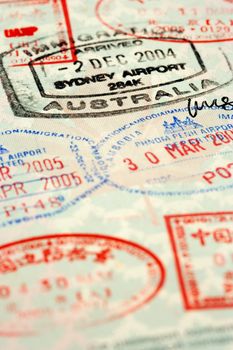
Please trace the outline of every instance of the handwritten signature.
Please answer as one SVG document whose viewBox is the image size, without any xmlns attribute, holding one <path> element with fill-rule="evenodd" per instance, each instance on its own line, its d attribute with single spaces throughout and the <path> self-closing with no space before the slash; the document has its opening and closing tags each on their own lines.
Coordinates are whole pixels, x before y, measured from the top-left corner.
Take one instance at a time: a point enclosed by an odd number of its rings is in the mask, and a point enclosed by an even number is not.
<svg viewBox="0 0 233 350">
<path fill-rule="evenodd" d="M 218 102 L 217 99 L 213 99 L 210 103 L 205 100 L 198 104 L 198 102 L 189 98 L 188 101 L 188 109 L 189 115 L 193 118 L 195 118 L 200 110 L 204 109 L 205 107 L 209 108 L 213 107 L 222 108 L 225 110 L 230 110 L 230 109 L 226 107 L 230 107 L 229 106 L 233 107 L 233 101 L 229 101 L 229 97 L 223 96 L 221 99 L 222 104 Z"/>
</svg>

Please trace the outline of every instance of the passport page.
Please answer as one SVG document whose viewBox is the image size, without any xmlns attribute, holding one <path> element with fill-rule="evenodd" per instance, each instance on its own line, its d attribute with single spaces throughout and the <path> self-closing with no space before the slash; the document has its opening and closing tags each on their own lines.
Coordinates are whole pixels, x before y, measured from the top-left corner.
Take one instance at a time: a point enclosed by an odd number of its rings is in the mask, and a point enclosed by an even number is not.
<svg viewBox="0 0 233 350">
<path fill-rule="evenodd" d="M 233 0 L 176 1 L 162 0 L 0 0 L 0 7 L 0 218 L 0 347 L 12 350 L 50 349 L 55 350 L 233 350 L 233 209 L 232 205 L 233 183 L 233 93 Z"/>
</svg>

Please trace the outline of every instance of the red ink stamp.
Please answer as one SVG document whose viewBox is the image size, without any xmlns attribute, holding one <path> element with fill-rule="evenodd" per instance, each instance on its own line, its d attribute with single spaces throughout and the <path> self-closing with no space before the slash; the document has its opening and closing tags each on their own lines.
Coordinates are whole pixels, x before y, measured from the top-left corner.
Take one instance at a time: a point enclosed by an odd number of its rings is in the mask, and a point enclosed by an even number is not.
<svg viewBox="0 0 233 350">
<path fill-rule="evenodd" d="M 64 326 L 68 321 L 80 327 L 88 327 L 124 317 L 140 308 L 154 298 L 163 285 L 165 276 L 164 268 L 157 256 L 146 248 L 132 242 L 118 238 L 96 234 L 57 234 L 26 239 L 10 243 L 0 247 L 0 305 L 1 312 L 0 334 L 12 335 L 12 328 L 14 335 L 23 335 L 32 334 L 56 326 Z"/>
<path fill-rule="evenodd" d="M 229 308 L 233 307 L 233 255 L 232 251 L 233 241 L 233 231 L 232 227 L 233 219 L 233 212 L 218 212 L 214 213 L 202 213 L 175 215 L 166 216 L 165 218 L 174 256 L 177 273 L 184 304 L 186 310 L 212 309 L 219 308 Z"/>
<path fill-rule="evenodd" d="M 161 1 L 157 0 L 98 0 L 96 7 L 96 16 L 104 26 L 112 30 L 121 32 L 129 36 L 153 40 L 164 40 L 168 42 L 184 42 L 188 40 L 194 43 L 225 42 L 224 41 L 233 41 L 233 22 L 232 18 L 233 10 L 231 0 L 226 1 L 199 2 L 197 6 L 184 0 L 180 0 L 172 3 L 168 1 L 161 6 Z"/>
<path fill-rule="evenodd" d="M 1 11 L 0 18 L 0 35 L 1 45 L 6 47 L 12 50 L 11 55 L 13 65 L 16 66 L 27 64 L 32 55 L 28 55 L 28 48 L 31 47 L 30 43 L 33 42 L 33 54 L 41 52 L 44 53 L 51 48 L 46 45 L 41 45 L 40 39 L 50 36 L 54 38 L 52 43 L 56 48 L 59 43 L 64 43 L 64 47 L 72 48 L 73 42 L 73 34 L 66 0 L 7 0 L 0 0 L 0 7 Z M 65 50 L 55 57 L 53 57 L 48 60 L 44 59 L 43 64 L 61 63 L 68 62 L 72 62 L 76 61 L 76 56 L 74 50 Z"/>
</svg>

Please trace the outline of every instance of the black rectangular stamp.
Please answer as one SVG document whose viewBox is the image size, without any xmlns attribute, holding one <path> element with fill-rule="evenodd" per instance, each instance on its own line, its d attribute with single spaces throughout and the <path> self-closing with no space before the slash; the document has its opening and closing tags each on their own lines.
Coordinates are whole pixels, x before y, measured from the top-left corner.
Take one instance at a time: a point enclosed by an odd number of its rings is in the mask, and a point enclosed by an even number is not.
<svg viewBox="0 0 233 350">
<path fill-rule="evenodd" d="M 207 94 L 231 83 L 233 79 L 232 67 L 226 55 L 221 48 L 209 48 L 208 51 L 203 49 L 199 52 L 193 43 L 187 41 L 182 44 L 135 38 L 129 38 L 119 34 L 118 38 L 88 43 L 75 43 L 71 46 L 66 42 L 56 42 L 52 37 L 42 39 L 36 49 L 31 42 L 27 48 L 16 48 L 28 60 L 28 64 L 21 67 L 15 67 L 10 64 L 12 50 L 1 55 L 0 62 L 0 74 L 3 85 L 15 116 L 22 117 L 45 118 L 71 118 L 104 117 L 144 110 L 168 105 L 187 100 L 189 98 Z M 69 55 L 70 50 L 77 59 L 72 61 L 55 64 L 43 64 L 50 62 L 58 62 L 61 55 Z M 215 60 L 222 70 L 213 69 L 213 61 L 210 57 L 210 51 L 214 54 Z"/>
</svg>

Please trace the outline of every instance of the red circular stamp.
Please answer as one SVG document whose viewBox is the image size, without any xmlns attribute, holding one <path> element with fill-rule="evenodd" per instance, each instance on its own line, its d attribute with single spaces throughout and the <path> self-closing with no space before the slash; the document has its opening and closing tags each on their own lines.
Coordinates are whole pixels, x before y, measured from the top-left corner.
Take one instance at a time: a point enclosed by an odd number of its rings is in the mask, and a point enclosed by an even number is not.
<svg viewBox="0 0 233 350">
<path fill-rule="evenodd" d="M 0 247 L 0 308 L 1 312 L 0 325 L 0 335 L 25 335 L 37 333 L 55 326 L 63 326 L 71 323 L 81 327 L 88 327 L 126 316 L 140 308 L 154 298 L 164 283 L 165 271 L 161 262 L 152 252 L 137 244 L 123 239 L 96 234 L 60 234 L 30 238 L 10 243 Z"/>
<path fill-rule="evenodd" d="M 96 15 L 102 24 L 112 30 L 116 31 L 120 31 L 124 34 L 135 37 L 153 40 L 158 40 L 172 42 L 180 42 L 184 43 L 190 41 L 197 43 L 220 42 L 233 40 L 233 22 L 232 18 L 233 12 L 232 0 L 221 0 L 193 1 L 179 0 L 174 2 L 166 1 L 161 7 L 161 1 L 157 0 L 98 0 L 96 6 Z"/>
</svg>

